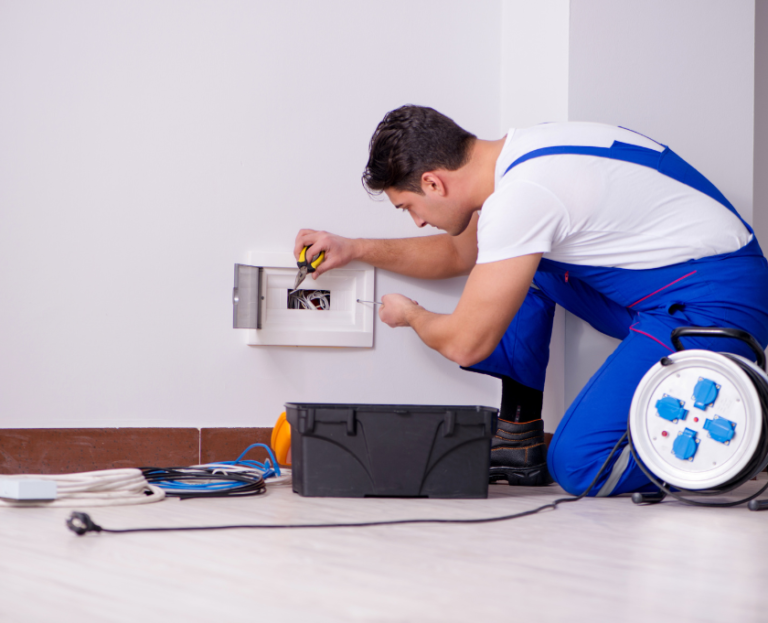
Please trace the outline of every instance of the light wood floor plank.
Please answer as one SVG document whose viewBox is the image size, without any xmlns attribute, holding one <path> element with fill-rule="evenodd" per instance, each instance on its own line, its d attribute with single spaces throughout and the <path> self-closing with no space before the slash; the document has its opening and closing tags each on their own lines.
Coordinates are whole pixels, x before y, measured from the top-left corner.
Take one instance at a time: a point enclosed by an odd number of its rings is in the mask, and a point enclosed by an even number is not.
<svg viewBox="0 0 768 623">
<path fill-rule="evenodd" d="M 0 509 L 0 622 L 70 621 L 214 621 L 335 622 L 558 621 L 675 621 L 765 621 L 768 617 L 768 513 L 752 513 L 744 509 L 697 509 L 670 502 L 651 507 L 636 507 L 626 498 L 584 500 L 520 520 L 478 525 L 425 525 L 319 530 L 164 533 L 76 537 L 63 526 L 69 509 Z M 166 501 L 154 505 L 86 509 L 96 522 L 108 528 L 256 523 L 340 522 L 425 517 L 476 517 L 506 514 L 531 508 L 562 495 L 557 487 L 529 489 L 494 485 L 488 500 L 329 499 L 301 498 L 286 488 L 273 488 L 265 496 L 237 499 Z"/>
</svg>

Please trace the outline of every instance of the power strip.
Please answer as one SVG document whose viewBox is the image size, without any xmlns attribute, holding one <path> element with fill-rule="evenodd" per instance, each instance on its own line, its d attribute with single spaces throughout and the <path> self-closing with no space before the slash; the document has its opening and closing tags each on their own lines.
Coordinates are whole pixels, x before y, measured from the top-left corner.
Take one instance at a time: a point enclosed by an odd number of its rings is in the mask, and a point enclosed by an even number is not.
<svg viewBox="0 0 768 623">
<path fill-rule="evenodd" d="M 29 479 L 6 479 L 4 478 L 0 480 L 0 498 L 19 500 L 55 500 L 57 497 L 57 484 L 55 480 Z"/>
</svg>

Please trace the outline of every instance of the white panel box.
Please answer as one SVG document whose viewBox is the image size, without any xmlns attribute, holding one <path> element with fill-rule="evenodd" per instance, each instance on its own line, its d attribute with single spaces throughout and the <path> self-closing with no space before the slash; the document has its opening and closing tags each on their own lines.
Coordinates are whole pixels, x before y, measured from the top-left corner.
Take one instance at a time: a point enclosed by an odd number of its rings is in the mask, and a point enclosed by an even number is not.
<svg viewBox="0 0 768 623">
<path fill-rule="evenodd" d="M 372 348 L 375 305 L 368 302 L 359 304 L 358 300 L 373 301 L 375 272 L 372 266 L 359 262 L 353 262 L 342 268 L 333 270 L 322 275 L 316 280 L 309 274 L 298 290 L 328 292 L 329 309 L 289 309 L 289 294 L 293 289 L 298 267 L 292 253 L 251 252 L 249 259 L 249 264 L 261 268 L 258 289 L 258 315 L 260 329 L 247 329 L 247 344 L 252 345 L 362 347 Z"/>
</svg>

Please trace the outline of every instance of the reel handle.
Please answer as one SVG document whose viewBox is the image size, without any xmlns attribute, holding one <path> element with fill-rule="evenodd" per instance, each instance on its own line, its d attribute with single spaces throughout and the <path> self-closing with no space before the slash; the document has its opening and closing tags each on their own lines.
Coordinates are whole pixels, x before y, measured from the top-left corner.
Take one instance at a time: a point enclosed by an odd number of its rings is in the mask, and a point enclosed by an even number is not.
<svg viewBox="0 0 768 623">
<path fill-rule="evenodd" d="M 761 369 L 766 370 L 766 359 L 765 352 L 757 341 L 751 334 L 746 331 L 734 328 L 702 327 L 678 327 L 671 332 L 671 340 L 677 351 L 682 351 L 684 348 L 680 340 L 681 337 L 721 337 L 738 339 L 746 343 L 752 350 L 756 356 L 757 360 L 757 364 Z"/>
<path fill-rule="evenodd" d="M 761 500 L 753 499 L 748 503 L 748 507 L 750 511 L 759 511 L 768 509 L 768 500 Z"/>
</svg>

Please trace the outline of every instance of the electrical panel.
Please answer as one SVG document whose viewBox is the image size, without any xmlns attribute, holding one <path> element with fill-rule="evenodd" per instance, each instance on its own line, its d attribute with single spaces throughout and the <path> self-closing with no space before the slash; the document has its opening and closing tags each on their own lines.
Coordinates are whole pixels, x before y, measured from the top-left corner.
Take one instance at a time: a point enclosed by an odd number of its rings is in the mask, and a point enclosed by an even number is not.
<svg viewBox="0 0 768 623">
<path fill-rule="evenodd" d="M 370 302 L 374 300 L 374 267 L 360 262 L 353 262 L 342 268 L 331 270 L 315 279 L 310 274 L 296 291 L 294 285 L 298 268 L 292 253 L 268 252 L 251 252 L 248 265 L 241 264 L 235 265 L 235 287 L 233 293 L 233 323 L 235 328 L 246 329 L 246 341 L 249 345 L 363 347 L 372 347 L 375 305 Z"/>
</svg>

